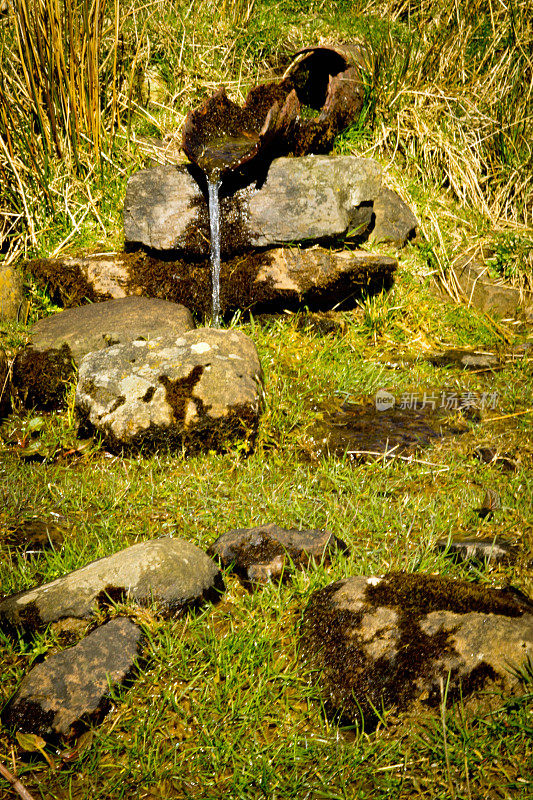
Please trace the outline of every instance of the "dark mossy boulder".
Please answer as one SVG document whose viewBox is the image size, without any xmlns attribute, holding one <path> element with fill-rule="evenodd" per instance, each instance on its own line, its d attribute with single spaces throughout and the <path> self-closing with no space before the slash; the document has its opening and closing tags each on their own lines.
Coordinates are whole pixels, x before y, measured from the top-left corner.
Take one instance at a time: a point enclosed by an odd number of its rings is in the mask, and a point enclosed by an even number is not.
<svg viewBox="0 0 533 800">
<path fill-rule="evenodd" d="M 302 620 L 302 653 L 307 662 L 320 670 L 325 702 L 330 711 L 358 724 L 364 719 L 365 729 L 375 724 L 381 709 L 407 710 L 416 702 L 437 706 L 447 685 L 448 698 L 466 697 L 494 682 L 509 688 L 515 679 L 511 671 L 533 655 L 533 616 L 530 603 L 510 592 L 424 574 L 391 573 L 382 577 L 357 576 L 336 582 L 313 594 Z"/>
</svg>

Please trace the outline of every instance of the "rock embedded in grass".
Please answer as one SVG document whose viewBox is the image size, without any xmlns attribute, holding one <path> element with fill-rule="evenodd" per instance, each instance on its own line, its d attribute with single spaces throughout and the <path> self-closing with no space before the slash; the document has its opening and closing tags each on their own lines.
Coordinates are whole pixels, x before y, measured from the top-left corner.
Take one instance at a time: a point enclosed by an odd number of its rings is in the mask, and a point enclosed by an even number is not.
<svg viewBox="0 0 533 800">
<path fill-rule="evenodd" d="M 357 724 L 363 716 L 366 728 L 378 722 L 376 710 L 393 707 L 404 711 L 417 701 L 432 705 L 438 704 L 449 678 L 448 697 L 467 696 L 495 681 L 508 688 L 513 682 L 512 666 L 521 666 L 525 659 L 533 656 L 533 615 L 528 604 L 509 592 L 424 574 L 391 573 L 382 577 L 355 576 L 332 584 L 314 593 L 304 614 L 302 624 L 302 652 L 307 661 L 322 671 L 325 700 L 330 710 Z"/>
<path fill-rule="evenodd" d="M 163 337 L 150 342 L 137 341 L 115 346 L 86 356 L 81 362 L 76 397 L 76 408 L 84 429 L 101 435 L 109 448 L 116 449 L 153 451 L 168 448 L 184 448 L 188 451 L 222 450 L 229 444 L 239 440 L 252 441 L 257 431 L 263 391 L 262 372 L 256 348 L 251 339 L 239 331 L 202 328 L 185 333 L 182 337 Z"/>
<path fill-rule="evenodd" d="M 109 689 L 123 683 L 132 676 L 142 647 L 142 631 L 128 618 L 115 618 L 90 634 L 75 646 L 54 654 L 32 668 L 22 681 L 15 694 L 2 713 L 2 721 L 5 726 L 14 730 L 54 739 L 58 737 L 72 738 L 81 732 L 88 724 L 100 721 L 109 708 Z"/>
<path fill-rule="evenodd" d="M 473 306 L 481 311 L 494 316 L 506 318 L 525 317 L 527 322 L 533 322 L 533 292 L 521 289 L 503 282 L 501 277 L 492 278 L 490 268 L 490 262 L 495 253 L 489 248 L 481 246 L 470 250 L 457 258 L 452 265 L 452 272 L 457 284 L 469 306 Z"/>
<path fill-rule="evenodd" d="M 160 538 L 146 541 L 92 562 L 49 583 L 11 595 L 0 601 L 0 627 L 11 629 L 19 627 L 32 631 L 64 618 L 88 619 L 101 607 L 123 600 L 132 600 L 140 604 L 158 603 L 166 613 L 176 613 L 189 607 L 199 606 L 205 601 L 218 599 L 223 587 L 222 575 L 216 564 L 201 550 L 193 544 L 178 538 Z"/>
<path fill-rule="evenodd" d="M 219 559 L 224 567 L 232 566 L 233 571 L 245 582 L 262 584 L 288 576 L 292 566 L 305 567 L 310 565 L 313 560 L 329 562 L 337 551 L 346 552 L 348 548 L 344 542 L 325 530 L 310 530 L 284 529 L 273 523 L 252 528 L 231 530 L 219 537 L 208 549 L 208 554 Z"/>
<path fill-rule="evenodd" d="M 481 539 L 473 537 L 461 538 L 452 538 L 444 537 L 436 542 L 437 549 L 458 562 L 470 562 L 478 565 L 487 563 L 496 564 L 513 563 L 517 558 L 519 549 L 499 537 L 494 537 L 486 539 Z"/>
</svg>

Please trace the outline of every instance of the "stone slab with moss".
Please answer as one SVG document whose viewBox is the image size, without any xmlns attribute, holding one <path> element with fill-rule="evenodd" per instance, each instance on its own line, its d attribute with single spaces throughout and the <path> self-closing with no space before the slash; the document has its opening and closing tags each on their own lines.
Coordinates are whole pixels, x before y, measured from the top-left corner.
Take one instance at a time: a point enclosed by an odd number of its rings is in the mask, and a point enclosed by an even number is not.
<svg viewBox="0 0 533 800">
<path fill-rule="evenodd" d="M 34 666 L 25 677 L 2 713 L 2 721 L 5 726 L 14 730 L 51 739 L 63 736 L 68 740 L 80 733 L 90 724 L 100 721 L 110 707 L 109 690 L 127 681 L 133 674 L 142 646 L 142 631 L 129 618 L 116 618 L 94 631 L 77 645 L 49 656 L 45 661 Z"/>
</svg>

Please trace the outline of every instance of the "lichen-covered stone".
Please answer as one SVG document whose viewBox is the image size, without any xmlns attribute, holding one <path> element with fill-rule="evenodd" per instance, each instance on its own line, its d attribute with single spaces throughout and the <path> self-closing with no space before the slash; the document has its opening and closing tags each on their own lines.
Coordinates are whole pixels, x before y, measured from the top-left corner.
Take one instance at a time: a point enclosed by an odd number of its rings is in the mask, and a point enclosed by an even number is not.
<svg viewBox="0 0 533 800">
<path fill-rule="evenodd" d="M 149 340 L 162 335 L 179 335 L 195 327 L 191 312 L 182 305 L 161 299 L 132 296 L 67 309 L 40 320 L 33 326 L 29 344 L 16 355 L 13 368 L 13 393 L 20 403 L 28 407 L 51 410 L 64 406 L 67 387 L 74 378 L 77 366 L 85 354 L 120 343 L 137 339 Z"/>
<path fill-rule="evenodd" d="M 381 578 L 353 577 L 339 581 L 313 594 L 303 617 L 302 632 L 302 654 L 321 671 L 326 703 L 330 709 L 357 723 L 363 716 L 366 728 L 376 722 L 376 710 L 393 706 L 403 711 L 416 701 L 435 704 L 441 700 L 441 691 L 449 679 L 448 697 L 467 696 L 494 680 L 505 686 L 514 680 L 510 669 L 533 655 L 533 617 L 530 604 L 509 592 L 429 575 L 392 573 Z"/>
<path fill-rule="evenodd" d="M 157 602 L 167 612 L 177 612 L 187 607 L 201 604 L 204 600 L 215 599 L 223 587 L 220 571 L 215 563 L 195 545 L 178 538 L 159 538 L 140 543 L 89 564 L 49 583 L 11 595 L 0 601 L 0 626 L 5 628 L 22 627 L 33 631 L 63 618 L 90 618 L 98 608 L 123 599 L 130 599 L 142 604 Z"/>
<path fill-rule="evenodd" d="M 273 523 L 252 528 L 231 530 L 219 537 L 208 549 L 208 554 L 219 559 L 224 567 L 232 565 L 233 570 L 246 582 L 263 584 L 269 581 L 288 577 L 292 565 L 306 567 L 313 561 L 329 561 L 334 553 L 338 551 L 347 552 L 346 544 L 325 530 L 312 530 L 284 529 Z"/>
<path fill-rule="evenodd" d="M 2 723 L 10 729 L 54 739 L 61 737 L 70 738 L 80 733 L 87 724 L 100 721 L 109 707 L 109 689 L 122 683 L 132 675 L 142 646 L 142 631 L 129 618 L 115 618 L 90 634 L 76 645 L 53 655 L 31 669 L 2 713 Z"/>
<path fill-rule="evenodd" d="M 85 429 L 98 432 L 110 448 L 132 450 L 152 450 L 165 447 L 184 447 L 189 450 L 221 449 L 236 439 L 252 440 L 257 430 L 262 394 L 262 373 L 255 344 L 239 331 L 203 328 L 185 333 L 182 337 L 160 338 L 150 342 L 137 341 L 115 346 L 86 356 L 81 362 L 76 397 L 76 408 Z"/>
</svg>

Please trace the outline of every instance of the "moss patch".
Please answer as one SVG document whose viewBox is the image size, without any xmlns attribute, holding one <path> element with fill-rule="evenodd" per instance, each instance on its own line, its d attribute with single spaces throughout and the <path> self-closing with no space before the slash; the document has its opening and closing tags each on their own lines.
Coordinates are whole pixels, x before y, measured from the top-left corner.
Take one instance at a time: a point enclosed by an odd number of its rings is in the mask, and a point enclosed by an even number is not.
<svg viewBox="0 0 533 800">
<path fill-rule="evenodd" d="M 69 346 L 65 344 L 59 349 L 52 349 L 41 352 L 30 348 L 23 350 L 16 356 L 13 367 L 12 385 L 14 397 L 23 405 L 28 408 L 38 408 L 46 411 L 62 408 L 65 402 L 65 394 L 67 386 L 75 375 L 75 368 Z"/>
<path fill-rule="evenodd" d="M 24 271 L 31 274 L 40 288 L 46 290 L 54 304 L 67 308 L 80 306 L 88 302 L 93 302 L 110 298 L 110 294 L 103 294 L 96 292 L 79 267 L 65 262 L 65 260 L 49 258 L 50 259 L 38 259 L 26 261 L 21 265 Z"/>
<path fill-rule="evenodd" d="M 184 425 L 186 411 L 189 400 L 193 400 L 199 417 L 205 416 L 205 408 L 203 402 L 198 398 L 192 396 L 193 389 L 199 381 L 203 373 L 205 367 L 202 365 L 195 365 L 188 376 L 171 381 L 166 375 L 159 376 L 159 380 L 165 389 L 166 395 L 166 400 L 172 409 L 175 422 L 180 425 Z"/>
</svg>

